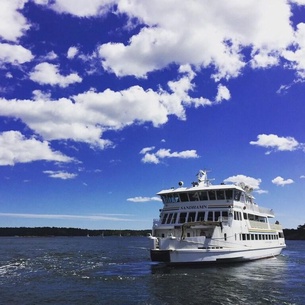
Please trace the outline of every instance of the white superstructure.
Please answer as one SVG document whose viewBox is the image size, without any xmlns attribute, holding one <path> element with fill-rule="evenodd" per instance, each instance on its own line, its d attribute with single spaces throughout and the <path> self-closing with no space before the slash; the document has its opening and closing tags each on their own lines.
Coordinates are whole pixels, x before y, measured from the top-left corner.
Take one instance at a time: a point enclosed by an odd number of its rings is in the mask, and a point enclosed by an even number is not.
<svg viewBox="0 0 305 305">
<path fill-rule="evenodd" d="M 158 192 L 164 204 L 163 209 L 160 210 L 160 216 L 159 220 L 154 220 L 151 238 L 151 260 L 172 264 L 201 263 L 244 261 L 264 258 L 279 255 L 282 249 L 286 246 L 282 228 L 277 222 L 273 223 L 268 221 L 274 217 L 273 211 L 259 206 L 255 203 L 251 188 L 242 183 L 238 185 L 212 185 L 208 179 L 207 172 L 201 170 L 198 175 L 198 182 L 192 182 L 193 186 L 189 188 L 183 187 L 183 182 L 179 182 L 179 187 Z"/>
</svg>

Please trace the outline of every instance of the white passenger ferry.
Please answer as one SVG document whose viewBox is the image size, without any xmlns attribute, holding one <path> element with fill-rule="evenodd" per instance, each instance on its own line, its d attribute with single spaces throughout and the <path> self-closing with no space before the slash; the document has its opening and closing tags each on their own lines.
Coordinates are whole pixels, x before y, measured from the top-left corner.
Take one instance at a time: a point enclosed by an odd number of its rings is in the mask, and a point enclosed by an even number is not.
<svg viewBox="0 0 305 305">
<path fill-rule="evenodd" d="M 205 263 L 239 262 L 277 256 L 286 245 L 282 228 L 278 222 L 272 223 L 268 221 L 274 217 L 273 210 L 260 207 L 255 203 L 251 188 L 242 183 L 237 185 L 212 185 L 207 176 L 207 171 L 201 170 L 198 175 L 198 182 L 192 182 L 193 186 L 189 188 L 183 187 L 183 182 L 179 182 L 179 187 L 165 190 L 159 192 L 164 205 L 160 212 L 160 218 L 153 221 L 152 235 L 148 236 L 151 240 L 151 248 L 150 252 L 152 261 L 163 262 L 170 264 Z"/>
</svg>

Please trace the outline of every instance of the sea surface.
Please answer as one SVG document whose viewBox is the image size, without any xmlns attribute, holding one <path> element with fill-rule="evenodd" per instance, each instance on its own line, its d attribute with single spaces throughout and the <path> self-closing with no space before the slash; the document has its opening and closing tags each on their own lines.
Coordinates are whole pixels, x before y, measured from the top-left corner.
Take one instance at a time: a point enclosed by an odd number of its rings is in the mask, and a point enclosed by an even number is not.
<svg viewBox="0 0 305 305">
<path fill-rule="evenodd" d="M 15 237 L 9 238 L 1 237 L 0 242 L 0 304 L 10 305 L 59 304 L 66 305 L 73 304 L 80 305 L 93 304 L 127 304 L 171 304 L 175 305 L 184 304 L 205 304 L 209 305 L 218 304 L 271 304 L 280 305 L 305 304 L 305 241 L 287 241 L 287 247 L 279 257 L 240 264 L 208 267 L 168 267 L 150 262 L 148 246 L 150 241 L 144 237 L 65 237 L 31 238 Z"/>
</svg>

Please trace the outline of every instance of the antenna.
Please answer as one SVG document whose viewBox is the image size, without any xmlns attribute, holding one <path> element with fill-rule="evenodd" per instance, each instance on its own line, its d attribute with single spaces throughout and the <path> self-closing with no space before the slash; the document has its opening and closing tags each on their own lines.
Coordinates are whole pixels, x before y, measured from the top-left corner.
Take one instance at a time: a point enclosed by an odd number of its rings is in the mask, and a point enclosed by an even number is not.
<svg viewBox="0 0 305 305">
<path fill-rule="evenodd" d="M 207 170 L 199 170 L 198 175 L 197 173 L 197 178 L 199 183 L 203 183 L 207 186 L 208 186 L 212 183 L 209 182 L 212 180 L 209 180 L 207 176 L 207 172 L 210 172 Z"/>
</svg>

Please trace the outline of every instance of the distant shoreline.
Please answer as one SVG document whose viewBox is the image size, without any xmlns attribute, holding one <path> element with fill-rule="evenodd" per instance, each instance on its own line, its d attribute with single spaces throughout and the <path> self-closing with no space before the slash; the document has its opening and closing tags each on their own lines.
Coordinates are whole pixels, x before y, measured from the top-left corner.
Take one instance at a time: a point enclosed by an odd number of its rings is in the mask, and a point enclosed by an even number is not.
<svg viewBox="0 0 305 305">
<path fill-rule="evenodd" d="M 95 230 L 75 228 L 55 227 L 4 227 L 0 229 L 0 237 L 12 237 L 16 236 L 25 237 L 60 237 L 58 236 L 67 237 L 73 237 L 84 236 L 93 237 L 120 236 L 146 236 L 152 231 L 148 229 L 144 230 L 131 230 L 127 229 L 123 230 L 115 230 L 105 229 Z M 298 229 L 283 229 L 286 240 L 305 240 L 305 226 L 299 226 Z"/>
<path fill-rule="evenodd" d="M 95 230 L 75 228 L 55 227 L 17 227 L 13 228 L 9 227 L 0 228 L 0 237 L 12 237 L 16 236 L 25 237 L 48 237 L 65 236 L 69 237 L 76 236 L 74 237 L 81 236 L 98 237 L 98 236 L 102 237 L 107 236 L 147 236 L 148 233 L 151 233 L 151 230 L 111 230 L 107 229 L 103 230 Z"/>
</svg>

